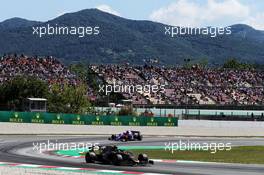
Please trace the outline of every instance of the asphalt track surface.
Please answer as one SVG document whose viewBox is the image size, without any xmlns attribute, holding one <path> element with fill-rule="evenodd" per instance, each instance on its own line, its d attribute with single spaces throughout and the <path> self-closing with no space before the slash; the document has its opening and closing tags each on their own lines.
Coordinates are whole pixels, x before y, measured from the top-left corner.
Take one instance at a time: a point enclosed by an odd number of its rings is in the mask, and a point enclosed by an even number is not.
<svg viewBox="0 0 264 175">
<path fill-rule="evenodd" d="M 134 167 L 122 166 L 116 166 L 96 164 L 86 164 L 83 158 L 77 159 L 68 158 L 45 154 L 33 149 L 33 143 L 40 143 L 49 141 L 53 143 L 66 143 L 71 142 L 80 143 L 78 142 L 87 143 L 87 142 L 94 143 L 98 143 L 102 145 L 113 144 L 126 146 L 130 145 L 139 146 L 164 146 L 164 142 L 179 142 L 180 140 L 198 143 L 230 143 L 234 146 L 264 145 L 264 138 L 206 138 L 192 137 L 188 138 L 176 137 L 147 137 L 141 142 L 128 142 L 124 143 L 107 141 L 107 136 L 24 136 L 0 136 L 0 161 L 29 164 L 33 164 L 57 166 L 101 169 L 116 170 L 151 173 L 173 174 L 180 175 L 187 175 L 191 174 L 200 175 L 221 175 L 225 174 L 232 175 L 263 175 L 264 170 L 264 166 L 260 165 L 223 164 L 208 163 L 171 163 L 157 162 L 153 165 L 141 167 L 141 166 Z"/>
</svg>

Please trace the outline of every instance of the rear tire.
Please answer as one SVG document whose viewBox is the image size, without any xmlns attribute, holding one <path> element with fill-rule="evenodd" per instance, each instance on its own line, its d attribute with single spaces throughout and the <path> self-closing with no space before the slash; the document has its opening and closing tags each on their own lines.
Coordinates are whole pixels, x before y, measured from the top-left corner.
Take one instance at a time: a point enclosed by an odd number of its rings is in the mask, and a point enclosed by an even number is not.
<svg viewBox="0 0 264 175">
<path fill-rule="evenodd" d="M 94 162 L 96 158 L 96 156 L 95 152 L 87 152 L 85 155 L 85 159 L 86 163 L 94 163 Z"/>
</svg>

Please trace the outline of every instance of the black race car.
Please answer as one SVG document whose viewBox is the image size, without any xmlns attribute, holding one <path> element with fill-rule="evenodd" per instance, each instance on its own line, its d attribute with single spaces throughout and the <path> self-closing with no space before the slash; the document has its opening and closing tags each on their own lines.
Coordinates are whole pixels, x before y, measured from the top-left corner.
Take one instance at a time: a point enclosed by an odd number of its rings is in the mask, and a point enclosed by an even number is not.
<svg viewBox="0 0 264 175">
<path fill-rule="evenodd" d="M 110 138 L 109 136 L 109 140 L 120 141 L 141 141 L 143 137 L 140 132 L 141 131 L 126 131 L 126 132 L 114 135 L 113 134 Z"/>
<path fill-rule="evenodd" d="M 86 164 L 87 163 L 99 163 L 115 165 L 131 166 L 140 165 L 154 164 L 154 161 L 148 159 L 148 156 L 145 154 L 139 154 L 136 160 L 135 155 L 134 157 L 133 153 L 119 149 L 115 146 L 105 146 L 103 147 L 99 147 L 99 149 L 95 151 L 94 148 L 91 148 L 90 151 L 86 152 L 85 157 Z"/>
</svg>

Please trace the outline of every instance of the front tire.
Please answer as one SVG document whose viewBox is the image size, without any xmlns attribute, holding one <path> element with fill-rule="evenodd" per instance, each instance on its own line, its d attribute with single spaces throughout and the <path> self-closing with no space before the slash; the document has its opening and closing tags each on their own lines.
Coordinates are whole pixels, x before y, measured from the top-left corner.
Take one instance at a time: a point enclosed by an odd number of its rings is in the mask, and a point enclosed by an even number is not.
<svg viewBox="0 0 264 175">
<path fill-rule="evenodd" d="M 142 141 L 143 137 L 142 135 L 139 135 L 138 138 L 139 141 Z"/>
<path fill-rule="evenodd" d="M 96 156 L 95 152 L 87 152 L 85 155 L 85 159 L 86 163 L 94 163 L 95 159 L 96 161 Z"/>
<path fill-rule="evenodd" d="M 139 154 L 138 159 L 140 162 L 148 162 L 148 158 L 147 154 Z"/>
<path fill-rule="evenodd" d="M 113 160 L 113 164 L 116 165 L 120 165 L 123 160 L 123 158 L 121 154 L 116 154 L 115 156 L 114 154 Z"/>
</svg>

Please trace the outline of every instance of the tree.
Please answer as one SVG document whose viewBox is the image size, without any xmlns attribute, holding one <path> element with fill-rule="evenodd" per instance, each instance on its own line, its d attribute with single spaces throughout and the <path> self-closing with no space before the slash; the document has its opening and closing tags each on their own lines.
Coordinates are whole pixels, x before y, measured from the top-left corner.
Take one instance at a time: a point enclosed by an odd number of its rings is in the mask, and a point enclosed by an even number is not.
<svg viewBox="0 0 264 175">
<path fill-rule="evenodd" d="M 253 67 L 253 65 L 245 63 L 242 63 L 237 60 L 238 59 L 232 58 L 230 59 L 229 59 L 224 63 L 223 68 L 234 69 L 252 69 Z"/>
<path fill-rule="evenodd" d="M 0 92 L 1 94 L 0 103 L 14 110 L 22 110 L 23 104 L 23 100 L 27 98 L 33 97 L 40 98 L 46 98 L 48 95 L 48 87 L 47 83 L 34 77 L 22 76 L 18 76 L 8 81 L 6 81 L 1 85 Z"/>
<path fill-rule="evenodd" d="M 84 65 L 86 64 L 80 63 L 78 64 L 73 64 L 69 66 L 70 71 L 75 73 L 80 78 L 84 81 L 88 80 L 87 79 L 87 72 L 88 66 Z"/>
<path fill-rule="evenodd" d="M 198 65 L 202 68 L 206 68 L 207 67 L 209 62 L 207 58 L 203 58 L 198 61 Z"/>
<path fill-rule="evenodd" d="M 67 113 L 84 113 L 88 111 L 91 105 L 86 95 L 87 91 L 87 86 L 83 84 L 81 84 L 77 86 L 73 86 L 66 84 L 61 85 L 57 84 L 53 85 L 52 85 L 50 94 L 48 100 L 48 108 L 50 112 L 57 112 L 62 113 L 60 112 Z"/>
<path fill-rule="evenodd" d="M 83 82 L 87 82 L 85 83 L 90 85 L 89 86 L 93 88 L 93 89 L 98 91 L 99 90 L 98 88 L 99 84 L 98 82 L 99 80 L 96 74 L 97 73 L 95 73 L 89 68 L 88 64 L 82 63 L 78 63 L 80 64 L 74 64 L 70 65 L 70 71 L 75 73 Z"/>
</svg>

